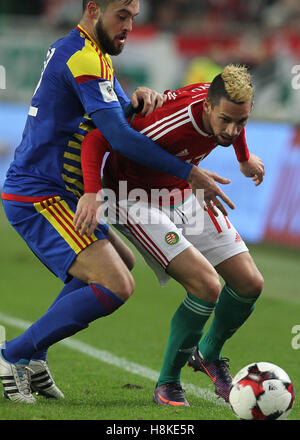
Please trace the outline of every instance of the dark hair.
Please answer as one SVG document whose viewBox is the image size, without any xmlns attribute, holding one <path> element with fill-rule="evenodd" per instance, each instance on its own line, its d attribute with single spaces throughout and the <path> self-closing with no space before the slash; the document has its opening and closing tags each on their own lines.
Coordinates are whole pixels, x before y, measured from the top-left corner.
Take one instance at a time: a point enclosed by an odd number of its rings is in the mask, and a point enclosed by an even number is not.
<svg viewBox="0 0 300 440">
<path fill-rule="evenodd" d="M 109 4 L 115 1 L 116 0 L 94 0 L 96 4 L 98 4 L 101 9 L 104 10 L 106 9 Z M 83 12 L 85 11 L 88 4 L 90 0 L 83 0 Z M 131 3 L 134 0 L 125 0 L 125 3 L 126 5 Z"/>
<path fill-rule="evenodd" d="M 218 74 L 213 80 L 208 90 L 207 97 L 211 103 L 212 107 L 213 107 L 219 104 L 221 98 L 226 98 L 227 100 L 231 100 L 225 88 L 225 84 L 222 78 L 222 74 Z"/>
</svg>

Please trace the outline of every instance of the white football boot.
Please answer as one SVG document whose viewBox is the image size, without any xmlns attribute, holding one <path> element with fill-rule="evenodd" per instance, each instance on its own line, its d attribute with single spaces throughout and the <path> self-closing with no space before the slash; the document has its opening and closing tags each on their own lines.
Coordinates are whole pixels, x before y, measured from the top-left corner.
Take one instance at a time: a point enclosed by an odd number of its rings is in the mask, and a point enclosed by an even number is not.
<svg viewBox="0 0 300 440">
<path fill-rule="evenodd" d="M 22 403 L 34 403 L 37 401 L 31 393 L 30 384 L 30 371 L 28 365 L 20 364 L 13 364 L 6 361 L 0 353 L 0 379 L 2 383 L 4 390 L 4 396 L 8 399 L 15 402 Z"/>
<path fill-rule="evenodd" d="M 30 371 L 31 375 L 31 391 L 43 396 L 47 398 L 52 398 L 57 399 L 64 398 L 64 394 L 58 388 L 55 383 L 49 368 L 47 362 L 42 360 L 31 360 L 29 364 Z"/>
</svg>

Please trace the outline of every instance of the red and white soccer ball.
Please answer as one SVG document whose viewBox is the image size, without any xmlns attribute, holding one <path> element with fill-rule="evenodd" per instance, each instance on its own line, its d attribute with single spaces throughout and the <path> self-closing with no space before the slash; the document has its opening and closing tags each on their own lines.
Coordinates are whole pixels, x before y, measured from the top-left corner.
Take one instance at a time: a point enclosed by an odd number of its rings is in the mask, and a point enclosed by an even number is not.
<svg viewBox="0 0 300 440">
<path fill-rule="evenodd" d="M 229 402 L 234 413 L 239 419 L 248 420 L 282 420 L 286 418 L 291 411 L 294 401 L 294 390 L 293 385 L 289 377 L 285 371 L 279 367 L 271 363 L 265 362 L 259 362 L 248 365 L 239 371 L 233 379 L 233 382 L 229 397 Z"/>
</svg>

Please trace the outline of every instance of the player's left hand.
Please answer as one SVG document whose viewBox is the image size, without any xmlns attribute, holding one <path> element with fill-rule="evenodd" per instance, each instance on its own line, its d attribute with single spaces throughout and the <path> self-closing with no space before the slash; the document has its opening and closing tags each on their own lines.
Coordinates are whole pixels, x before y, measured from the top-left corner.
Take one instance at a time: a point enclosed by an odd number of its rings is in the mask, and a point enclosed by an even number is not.
<svg viewBox="0 0 300 440">
<path fill-rule="evenodd" d="M 243 174 L 247 177 L 251 177 L 256 186 L 260 185 L 264 178 L 265 174 L 265 170 L 264 165 L 262 161 L 259 157 L 255 155 L 250 153 L 250 156 L 248 161 L 242 162 L 240 164 L 240 169 Z"/>
<path fill-rule="evenodd" d="M 152 111 L 158 108 L 162 107 L 167 98 L 167 95 L 159 93 L 147 87 L 142 86 L 137 88 L 134 92 L 131 97 L 131 102 L 134 108 L 138 108 L 141 102 L 143 102 L 143 107 L 139 114 L 144 116 L 148 116 Z"/>
</svg>

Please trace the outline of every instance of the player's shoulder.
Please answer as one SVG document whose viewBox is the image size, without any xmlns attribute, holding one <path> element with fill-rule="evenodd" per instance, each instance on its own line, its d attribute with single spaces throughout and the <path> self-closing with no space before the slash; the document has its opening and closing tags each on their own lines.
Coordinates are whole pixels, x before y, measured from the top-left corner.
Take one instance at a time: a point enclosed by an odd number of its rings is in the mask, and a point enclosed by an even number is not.
<svg viewBox="0 0 300 440">
<path fill-rule="evenodd" d="M 66 66 L 70 58 L 76 53 L 82 49 L 84 42 L 80 39 L 79 32 L 75 29 L 67 35 L 59 39 L 52 44 L 49 49 L 46 58 L 47 66 L 48 64 L 47 71 L 62 71 Z M 48 62 L 51 60 L 51 63 Z"/>
<path fill-rule="evenodd" d="M 207 94 L 207 92 L 209 88 L 211 83 L 195 83 L 188 85 L 181 88 L 177 90 L 177 93 L 185 93 L 198 94 L 200 93 Z"/>
<path fill-rule="evenodd" d="M 201 99 L 202 98 L 204 99 L 207 95 L 207 93 L 211 83 L 195 83 L 176 89 L 178 90 L 166 90 L 164 93 L 168 96 L 170 100 L 175 100 L 179 98 L 183 99 L 184 98 L 188 99 L 195 98 Z"/>
<path fill-rule="evenodd" d="M 93 40 L 79 28 L 76 28 L 78 32 L 74 39 L 73 48 L 68 59 L 66 64 L 75 78 L 79 76 L 104 77 L 106 78 L 108 69 L 113 72 L 112 62 L 109 56 L 102 53 Z"/>
</svg>

